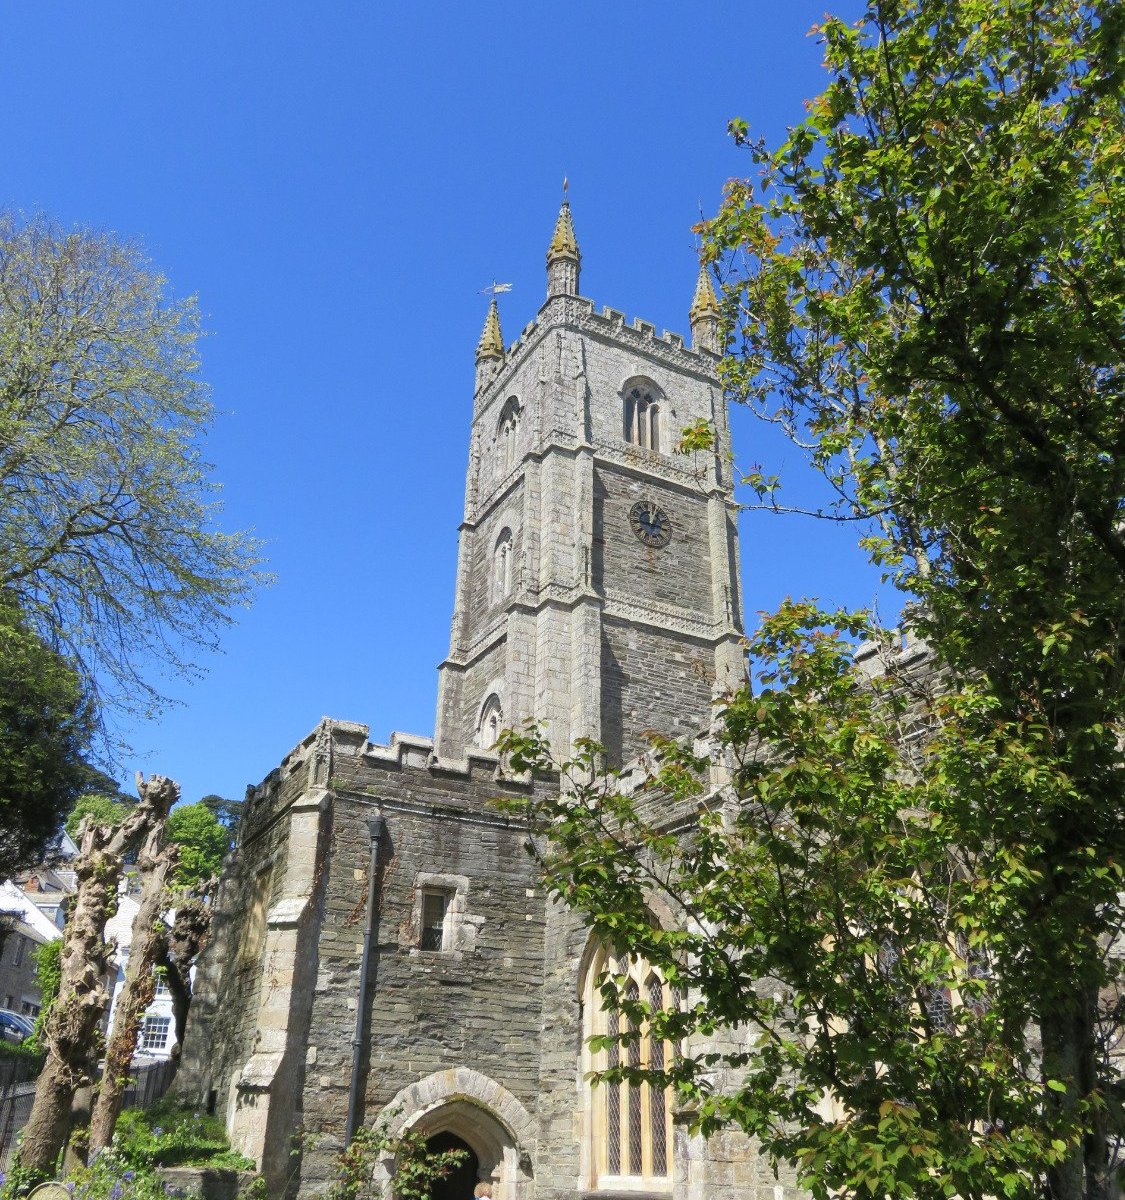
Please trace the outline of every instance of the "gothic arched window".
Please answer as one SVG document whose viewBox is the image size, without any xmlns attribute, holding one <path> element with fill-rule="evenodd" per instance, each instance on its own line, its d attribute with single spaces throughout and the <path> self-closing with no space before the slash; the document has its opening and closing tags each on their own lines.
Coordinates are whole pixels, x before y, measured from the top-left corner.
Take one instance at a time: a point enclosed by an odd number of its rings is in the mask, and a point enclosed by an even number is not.
<svg viewBox="0 0 1125 1200">
<path fill-rule="evenodd" d="M 650 1085 L 615 1082 L 592 1084 L 587 1080 L 587 1122 L 591 1186 L 605 1190 L 634 1190 L 641 1185 L 647 1190 L 672 1189 L 672 1126 L 670 1092 Z M 620 958 L 603 947 L 594 954 L 585 978 L 583 992 L 584 1040 L 586 1073 L 622 1066 L 663 1070 L 673 1053 L 670 1044 L 651 1038 L 645 1024 L 634 1039 L 596 1051 L 589 1050 L 588 1038 L 598 1036 L 616 1037 L 638 1030 L 616 1011 L 606 1009 L 600 989 L 607 976 L 626 977 L 620 993 L 626 1001 L 644 1000 L 654 1009 L 670 1009 L 677 999 L 659 973 L 641 958 Z"/>
<path fill-rule="evenodd" d="M 499 444 L 499 465 L 501 473 L 505 474 L 514 467 L 518 459 L 516 447 L 521 414 L 521 410 L 518 400 L 511 396 L 502 409 L 497 431 L 497 440 Z"/>
<path fill-rule="evenodd" d="M 506 528 L 500 534 L 495 545 L 493 555 L 493 579 L 492 584 L 493 602 L 498 603 L 511 591 L 513 546 L 511 530 Z"/>
<path fill-rule="evenodd" d="M 660 413 L 659 394 L 655 388 L 642 382 L 627 388 L 625 395 L 624 418 L 624 435 L 626 441 L 641 448 L 656 451 L 660 451 Z"/>
<path fill-rule="evenodd" d="M 495 746 L 503 726 L 503 712 L 499 697 L 494 693 L 487 698 L 482 706 L 478 728 L 478 735 L 477 739 L 479 747 L 486 750 L 491 749 Z"/>
</svg>

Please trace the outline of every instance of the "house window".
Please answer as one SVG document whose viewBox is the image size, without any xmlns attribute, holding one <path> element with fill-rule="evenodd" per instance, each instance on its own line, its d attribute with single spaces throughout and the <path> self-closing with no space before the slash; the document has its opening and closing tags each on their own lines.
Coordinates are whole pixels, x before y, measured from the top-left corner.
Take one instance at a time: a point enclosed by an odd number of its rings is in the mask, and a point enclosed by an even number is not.
<svg viewBox="0 0 1125 1200">
<path fill-rule="evenodd" d="M 141 1030 L 139 1042 L 140 1051 L 157 1052 L 163 1051 L 166 1047 L 171 1021 L 171 1017 L 146 1015 Z"/>
<path fill-rule="evenodd" d="M 626 441 L 641 448 L 656 451 L 660 451 L 660 408 L 654 391 L 640 386 L 633 386 L 627 391 L 625 399 L 624 420 L 624 433 Z"/>
<path fill-rule="evenodd" d="M 170 997 L 171 993 L 165 978 L 162 974 L 157 976 L 154 992 L 154 998 L 161 999 L 165 999 Z"/>
<path fill-rule="evenodd" d="M 508 595 L 511 589 L 513 545 L 511 530 L 505 528 L 498 537 L 494 550 L 493 579 L 493 602 L 498 602 Z"/>
<path fill-rule="evenodd" d="M 421 898 L 421 926 L 419 938 L 419 949 L 426 951 L 440 951 L 446 948 L 446 929 L 451 897 L 448 892 L 434 889 L 424 889 Z"/>
<path fill-rule="evenodd" d="M 670 1190 L 672 1185 L 672 1127 L 670 1091 L 644 1083 L 609 1082 L 587 1086 L 587 1113 L 592 1187 L 607 1190 Z M 674 1047 L 649 1036 L 647 1025 L 640 1027 L 639 1037 L 592 1052 L 586 1040 L 599 1036 L 619 1037 L 639 1031 L 616 1011 L 605 1009 L 600 987 L 608 976 L 626 976 L 621 994 L 626 1001 L 644 1000 L 654 1009 L 671 1009 L 678 1001 L 659 973 L 640 958 L 619 959 L 604 949 L 595 955 L 586 977 L 583 995 L 585 1074 L 622 1066 L 663 1070 L 669 1061 Z"/>
<path fill-rule="evenodd" d="M 497 433 L 501 471 L 505 474 L 514 467 L 518 458 L 516 446 L 521 414 L 521 410 L 518 401 L 513 397 L 506 402 L 502 411 Z"/>
</svg>

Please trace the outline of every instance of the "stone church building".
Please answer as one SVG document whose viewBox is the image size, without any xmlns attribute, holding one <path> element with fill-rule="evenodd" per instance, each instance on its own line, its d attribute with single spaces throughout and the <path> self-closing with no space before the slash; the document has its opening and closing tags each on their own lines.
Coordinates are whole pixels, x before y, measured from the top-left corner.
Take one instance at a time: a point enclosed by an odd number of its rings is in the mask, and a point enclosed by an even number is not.
<svg viewBox="0 0 1125 1200">
<path fill-rule="evenodd" d="M 502 776 L 493 746 L 500 729 L 537 717 L 558 749 L 590 735 L 618 765 L 644 750 L 646 731 L 689 737 L 708 726 L 713 696 L 743 677 L 741 600 L 726 407 L 718 376 L 718 308 L 708 277 L 701 271 L 690 310 L 691 341 L 595 304 L 579 292 L 580 253 L 567 203 L 562 205 L 547 255 L 547 297 L 535 320 L 506 348 L 493 301 L 477 350 L 472 423 L 449 655 L 440 666 L 435 736 L 392 735 L 388 745 L 372 744 L 365 725 L 325 718 L 247 797 L 237 849 L 219 889 L 214 937 L 200 968 L 177 1088 L 183 1098 L 225 1114 L 233 1145 L 259 1162 L 274 1196 L 314 1197 L 328 1189 L 336 1157 L 355 1126 L 386 1118 L 394 1129 L 415 1128 L 437 1147 L 468 1149 L 466 1166 L 440 1186 L 434 1200 L 468 1200 L 477 1180 L 492 1180 L 494 1200 L 542 1200 L 581 1196 L 779 1200 L 782 1189 L 742 1136 L 696 1137 L 662 1092 L 646 1087 L 591 1087 L 585 1076 L 598 1064 L 584 1038 L 606 1028 L 595 985 L 609 958 L 575 915 L 547 902 L 527 849 L 528 829 L 490 802 L 552 785 Z M 666 984 L 644 962 L 613 963 L 646 998 L 672 1003 Z M 681 430 L 702 418 L 718 432 L 715 452 L 673 453 Z M 645 1040 L 636 1053 L 655 1064 L 668 1048 Z"/>
</svg>

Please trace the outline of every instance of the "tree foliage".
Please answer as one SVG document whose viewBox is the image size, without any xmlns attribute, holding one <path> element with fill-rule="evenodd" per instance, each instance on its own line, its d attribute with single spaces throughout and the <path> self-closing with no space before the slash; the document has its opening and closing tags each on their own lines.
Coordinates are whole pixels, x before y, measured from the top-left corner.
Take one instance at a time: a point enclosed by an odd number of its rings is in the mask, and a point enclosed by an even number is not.
<svg viewBox="0 0 1125 1200">
<path fill-rule="evenodd" d="M 219 822 L 232 831 L 237 829 L 243 810 L 243 801 L 227 799 L 216 794 L 209 794 L 201 798 L 199 803 L 211 811 Z"/>
<path fill-rule="evenodd" d="M 88 691 L 119 710 L 145 711 L 159 700 L 159 689 L 139 666 L 152 657 L 178 672 L 188 669 L 186 651 L 211 647 L 234 607 L 247 602 L 257 581 L 257 549 L 252 537 L 216 531 L 215 488 L 198 448 L 213 413 L 197 369 L 198 316 L 194 300 L 175 299 L 136 247 L 91 230 L 64 231 L 42 217 L 24 222 L 0 216 L 0 589 L 14 597 L 35 631 L 78 663 Z"/>
<path fill-rule="evenodd" d="M 83 819 L 89 816 L 99 824 L 110 826 L 120 825 L 132 807 L 130 802 L 99 792 L 81 794 L 66 819 L 64 827 L 68 835 L 75 839 Z"/>
<path fill-rule="evenodd" d="M 730 350 L 722 365 L 729 388 L 800 444 L 837 493 L 825 516 L 856 523 L 865 549 L 909 599 L 924 654 L 887 641 L 878 674 L 853 670 L 855 639 L 881 637 L 866 618 L 791 603 L 766 620 L 752 642 L 756 684 L 725 699 L 717 724 L 730 786 L 715 794 L 714 765 L 666 742 L 639 790 L 597 775 L 597 748 L 585 743 L 568 767 L 572 789 L 532 806 L 550 886 L 618 947 L 644 954 L 690 995 L 685 1013 L 660 1015 L 624 1002 L 607 979 L 605 1000 L 687 1047 L 668 1075 L 705 1130 L 731 1121 L 757 1136 L 773 1159 L 793 1164 L 816 1195 L 1109 1197 L 1124 1123 L 1114 1052 L 1120 1037 L 1121 864 L 1125 861 L 1125 773 L 1121 745 L 1125 658 L 1125 367 L 1125 219 L 1122 8 L 1073 0 L 871 0 L 856 26 L 830 19 L 820 28 L 831 82 L 778 150 L 752 142 L 744 122 L 732 123 L 759 174 L 731 185 L 719 215 L 705 226 L 705 250 L 722 280 Z M 548 749 L 534 733 L 505 740 L 516 769 L 548 767 Z M 746 481 L 766 506 L 785 508 L 777 479 L 760 469 Z M 655 927 L 649 914 L 656 895 L 679 917 L 674 929 Z M 713 1034 L 731 1026 L 753 1031 L 735 1050 Z"/>
<path fill-rule="evenodd" d="M 1027 833 L 1032 813 L 1075 804 L 1074 784 L 1051 754 L 1048 737 L 1007 720 L 986 686 L 947 689 L 925 647 L 901 647 L 860 617 L 790 602 L 764 622 L 750 643 L 759 667 L 756 687 L 728 696 L 718 721 L 721 771 L 730 788 L 716 791 L 715 762 L 668 741 L 654 745 L 659 764 L 640 785 L 625 789 L 598 770 L 601 748 L 588 742 L 561 768 L 537 734 L 507 734 L 502 745 L 514 770 L 561 771 L 567 785 L 531 805 L 551 892 L 583 912 L 606 943 L 648 960 L 689 1003 L 683 1012 L 659 1014 L 605 980 L 603 994 L 636 1031 L 649 1022 L 656 1036 L 687 1047 L 657 1083 L 673 1085 L 705 1134 L 731 1123 L 754 1135 L 775 1163 L 791 1163 L 812 1193 L 936 1197 L 1036 1194 L 1042 1175 L 1062 1164 L 1110 1109 L 1118 1120 L 1108 1043 L 1098 1048 L 1104 1089 L 1062 1105 L 1074 1082 L 1064 1065 L 1044 1062 L 1034 1031 L 1044 1011 L 1043 969 L 1094 970 L 1078 904 L 1055 905 L 1044 929 L 1044 847 Z M 1116 907 L 1121 867 L 1093 861 L 1084 882 L 1103 907 Z M 882 637 L 878 674 L 856 676 L 854 636 Z M 629 1081 L 639 1074 L 622 1067 L 605 1078 Z M 730 1029 L 756 1031 L 730 1046 Z M 653 922 L 653 911 L 674 914 L 668 926 Z"/>
<path fill-rule="evenodd" d="M 168 841 L 178 846 L 179 856 L 172 880 L 173 887 L 180 891 L 188 891 L 219 875 L 223 861 L 232 844 L 230 833 L 205 802 L 188 805 L 180 804 L 170 812 L 166 828 Z"/>
<path fill-rule="evenodd" d="M 95 720 L 77 674 L 66 661 L 25 625 L 11 604 L 0 604 L 0 878 L 5 878 L 40 857 L 84 785 L 86 768 L 83 758 L 89 746 Z"/>
<path fill-rule="evenodd" d="M 47 1016 L 50 1006 L 58 994 L 61 983 L 61 953 L 64 939 L 58 938 L 38 946 L 34 953 L 36 987 L 39 994 L 40 1010 L 36 1018 L 34 1038 L 37 1047 L 42 1045 L 42 1037 Z"/>
<path fill-rule="evenodd" d="M 381 1161 L 393 1160 L 394 1168 L 391 1186 L 394 1195 L 406 1200 L 429 1200 L 436 1185 L 465 1161 L 469 1152 L 459 1149 L 436 1150 L 429 1147 L 424 1133 L 416 1129 L 404 1129 L 397 1135 L 391 1134 L 385 1118 L 374 1125 L 359 1127 L 349 1145 L 338 1156 L 334 1181 L 327 1192 L 328 1200 L 375 1200 L 384 1190 L 374 1173 Z"/>
</svg>

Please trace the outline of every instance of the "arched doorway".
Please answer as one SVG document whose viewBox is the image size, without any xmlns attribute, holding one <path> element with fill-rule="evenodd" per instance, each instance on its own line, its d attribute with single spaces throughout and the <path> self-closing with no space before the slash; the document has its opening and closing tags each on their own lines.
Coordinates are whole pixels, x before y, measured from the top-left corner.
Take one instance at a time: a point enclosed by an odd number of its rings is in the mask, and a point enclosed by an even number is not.
<svg viewBox="0 0 1125 1200">
<path fill-rule="evenodd" d="M 473 1200 L 475 1187 L 478 1181 L 480 1164 L 477 1155 L 465 1141 L 452 1132 L 444 1131 L 427 1139 L 426 1146 L 429 1153 L 439 1153 L 456 1150 L 463 1152 L 464 1156 L 461 1162 L 443 1178 L 433 1184 L 430 1195 L 432 1200 Z"/>
<path fill-rule="evenodd" d="M 489 1181 L 493 1200 L 534 1200 L 533 1164 L 526 1148 L 533 1137 L 534 1122 L 520 1101 L 499 1084 L 470 1068 L 454 1068 L 434 1073 L 402 1089 L 380 1112 L 392 1137 L 410 1128 L 423 1135 L 428 1145 L 470 1149 L 476 1176 L 466 1191 L 465 1182 L 446 1186 L 462 1188 L 452 1200 L 469 1200 L 477 1181 Z M 381 1160 L 375 1176 L 381 1186 L 389 1183 L 394 1173 L 394 1159 Z M 444 1135 L 453 1139 L 439 1141 Z"/>
</svg>

